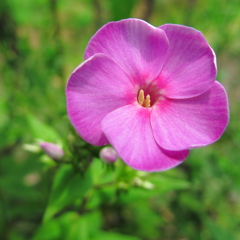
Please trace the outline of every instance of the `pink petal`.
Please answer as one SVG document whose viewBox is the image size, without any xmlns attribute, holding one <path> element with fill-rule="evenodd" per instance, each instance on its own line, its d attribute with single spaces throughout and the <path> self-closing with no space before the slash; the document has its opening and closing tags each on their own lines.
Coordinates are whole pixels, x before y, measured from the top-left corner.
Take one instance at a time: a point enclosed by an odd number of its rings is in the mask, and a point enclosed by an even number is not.
<svg viewBox="0 0 240 240">
<path fill-rule="evenodd" d="M 213 51 L 202 34 L 202 33 L 192 28 L 184 26 L 171 24 L 168 24 L 158 27 L 164 30 L 169 40 L 169 51 L 160 75 L 158 78 L 159 87 L 161 88 L 164 95 L 171 98 L 184 98 L 193 97 L 201 94 L 211 88 L 216 78 L 216 62 L 215 55 Z"/>
<path fill-rule="evenodd" d="M 154 107 L 151 116 L 151 122 L 154 136 L 159 145 L 165 149 L 172 150 L 177 150 L 201 147 L 212 143 L 219 139 L 226 127 L 229 121 L 228 102 L 227 96 L 225 91 L 221 84 L 216 81 L 215 82 L 211 89 L 199 96 L 187 99 L 164 99 Z"/>
<path fill-rule="evenodd" d="M 142 20 L 134 19 L 126 19 L 116 22 L 111 22 L 102 27 L 91 39 L 87 47 L 85 54 L 85 59 L 87 59 L 96 53 L 103 53 L 118 62 L 135 81 L 137 83 L 141 84 L 154 79 L 158 76 L 164 62 L 168 48 L 168 40 L 163 30 L 156 28 Z"/>
<path fill-rule="evenodd" d="M 118 64 L 108 57 L 102 54 L 96 54 L 78 67 L 72 74 L 70 78 L 66 89 L 68 114 L 71 122 L 81 137 L 86 141 L 94 145 L 103 145 L 108 143 L 108 141 L 103 133 L 101 129 L 101 121 L 107 114 L 116 109 L 132 102 L 135 101 L 135 97 L 136 93 L 133 93 L 133 85 L 130 78 Z"/>
<path fill-rule="evenodd" d="M 154 139 L 150 122 L 151 109 L 141 107 L 141 106 L 133 104 L 118 109 L 108 114 L 102 121 L 102 129 L 110 142 L 124 161 L 134 169 L 146 171 L 162 171 L 173 167 L 181 163 L 188 155 L 189 151 L 187 150 L 175 152 L 165 150 L 158 146 L 158 145 Z"/>
</svg>

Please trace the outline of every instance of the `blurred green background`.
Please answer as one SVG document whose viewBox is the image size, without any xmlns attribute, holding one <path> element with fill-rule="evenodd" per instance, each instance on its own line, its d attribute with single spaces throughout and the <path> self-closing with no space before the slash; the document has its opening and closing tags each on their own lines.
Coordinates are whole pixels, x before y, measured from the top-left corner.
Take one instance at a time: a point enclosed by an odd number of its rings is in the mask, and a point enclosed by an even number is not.
<svg viewBox="0 0 240 240">
<path fill-rule="evenodd" d="M 240 239 L 240 89 L 240 0 L 67 0 L 0 0 L 0 194 L 0 240 L 7 240 L 111 240 L 236 240 Z M 219 141 L 205 148 L 191 150 L 190 156 L 181 166 L 165 172 L 148 174 L 132 170 L 119 161 L 115 165 L 115 170 L 104 165 L 98 158 L 99 148 L 84 143 L 75 133 L 70 124 L 66 114 L 65 95 L 66 82 L 73 69 L 83 61 L 83 53 L 87 43 L 96 30 L 109 21 L 121 19 L 135 17 L 144 19 L 156 26 L 166 23 L 174 23 L 187 25 L 202 31 L 217 55 L 218 67 L 218 79 L 225 87 L 228 93 L 230 104 L 230 123 L 225 133 Z M 77 165 L 93 161 L 84 176 L 67 164 L 56 163 L 41 152 L 36 145 L 36 138 L 61 144 L 66 152 Z"/>
</svg>

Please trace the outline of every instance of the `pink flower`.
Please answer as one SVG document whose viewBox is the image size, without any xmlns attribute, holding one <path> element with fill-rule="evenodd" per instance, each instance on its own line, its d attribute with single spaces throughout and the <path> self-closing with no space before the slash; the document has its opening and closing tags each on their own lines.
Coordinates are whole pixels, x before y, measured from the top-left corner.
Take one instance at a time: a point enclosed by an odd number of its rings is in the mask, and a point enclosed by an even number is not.
<svg viewBox="0 0 240 240">
<path fill-rule="evenodd" d="M 189 27 L 171 24 L 163 25 L 157 28 L 141 20 L 135 19 L 128 19 L 117 22 L 111 22 L 102 27 L 91 39 L 85 51 L 85 60 L 72 74 L 68 82 L 66 91 L 67 97 L 67 109 L 70 120 L 77 131 L 84 140 L 96 146 L 111 144 L 126 163 L 133 168 L 145 171 L 162 171 L 173 167 L 181 163 L 189 155 L 189 149 L 208 145 L 218 140 L 226 128 L 229 119 L 227 95 L 222 85 L 216 81 L 217 66 L 214 53 L 201 32 Z"/>
</svg>

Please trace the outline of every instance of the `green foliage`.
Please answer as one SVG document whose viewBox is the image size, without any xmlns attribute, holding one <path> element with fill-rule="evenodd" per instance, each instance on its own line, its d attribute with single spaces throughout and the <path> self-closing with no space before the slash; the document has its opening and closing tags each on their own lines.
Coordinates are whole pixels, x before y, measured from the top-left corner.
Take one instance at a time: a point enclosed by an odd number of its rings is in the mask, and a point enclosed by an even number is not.
<svg viewBox="0 0 240 240">
<path fill-rule="evenodd" d="M 43 225 L 37 230 L 36 234 L 33 238 L 32 240 L 52 240 L 59 239 L 59 237 L 61 233 L 61 229 L 60 225 L 59 225 L 57 220 L 51 220 Z"/>
<path fill-rule="evenodd" d="M 235 239 L 230 232 L 225 230 L 226 229 L 221 228 L 221 227 L 210 220 L 207 220 L 206 222 L 206 226 L 208 227 L 213 239 L 220 240 L 225 240 L 227 239 L 231 240 L 235 240 Z"/>
<path fill-rule="evenodd" d="M 110 1 L 111 10 L 112 16 L 112 20 L 115 21 L 120 20 L 124 18 L 129 18 L 130 15 L 132 10 L 136 3 L 136 1 L 134 0 L 126 1 L 116 0 L 114 1 Z"/>
<path fill-rule="evenodd" d="M 140 240 L 140 238 L 130 236 L 121 234 L 105 232 L 104 233 L 103 231 L 98 233 L 100 234 L 96 237 L 92 239 L 95 240 L 113 240 L 111 239 L 120 240 Z"/>
<path fill-rule="evenodd" d="M 44 221 L 48 221 L 55 214 L 64 207 L 70 203 L 78 198 L 82 198 L 91 187 L 91 175 L 87 172 L 82 176 L 78 171 L 74 169 L 70 166 L 66 165 L 67 166 L 62 166 L 57 172 L 53 185 L 49 201 L 44 217 Z"/>
<path fill-rule="evenodd" d="M 45 124 L 39 120 L 34 116 L 30 114 L 27 115 L 26 118 L 28 125 L 33 137 L 36 139 L 41 139 L 48 142 L 60 142 L 61 138 L 57 132 L 53 128 L 46 124 Z"/>
<path fill-rule="evenodd" d="M 44 0 L 31 1 L 27 0 L 0 0 L 0 133 L 0 240 L 23 240 L 27 239 L 38 240 L 102 240 L 115 239 L 134 240 L 181 239 L 192 240 L 240 240 L 240 209 L 239 204 L 240 194 L 239 155 L 238 151 L 240 139 L 239 115 L 240 87 L 239 79 L 240 71 L 240 24 L 239 1 L 235 0 L 230 1 L 204 0 L 199 1 L 179 0 L 164 1 L 160 0 L 131 0 L 127 1 L 113 0 L 72 0 L 68 1 Z M 98 159 L 99 147 L 91 146 L 83 141 L 70 127 L 66 112 L 65 93 L 66 82 L 71 72 L 82 61 L 85 47 L 92 35 L 106 22 L 137 16 L 142 16 L 155 26 L 170 22 L 187 25 L 201 30 L 215 51 L 218 59 L 218 79 L 227 89 L 230 103 L 231 121 L 226 131 L 220 140 L 212 145 L 204 148 L 191 150 L 190 157 L 179 167 L 160 173 L 146 173 L 133 170 L 119 160 L 111 166 L 105 164 Z M 55 162 L 42 152 L 32 153 L 24 150 L 23 144 L 37 144 L 38 139 L 64 145 L 65 157 Z"/>
</svg>

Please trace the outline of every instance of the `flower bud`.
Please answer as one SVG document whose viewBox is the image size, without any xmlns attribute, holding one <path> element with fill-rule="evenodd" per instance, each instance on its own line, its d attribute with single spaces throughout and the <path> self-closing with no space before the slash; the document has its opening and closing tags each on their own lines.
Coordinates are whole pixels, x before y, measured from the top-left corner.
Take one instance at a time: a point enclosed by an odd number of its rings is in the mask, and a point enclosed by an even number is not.
<svg viewBox="0 0 240 240">
<path fill-rule="evenodd" d="M 103 147 L 105 148 L 101 149 L 100 154 L 100 158 L 106 163 L 113 163 L 117 160 L 118 156 L 118 155 L 114 148 L 113 148 L 109 146 L 107 147 Z"/>
<path fill-rule="evenodd" d="M 59 160 L 60 159 L 64 156 L 64 152 L 62 148 L 59 145 L 47 142 L 41 142 L 40 145 L 43 151 L 50 157 L 55 160 Z"/>
</svg>

